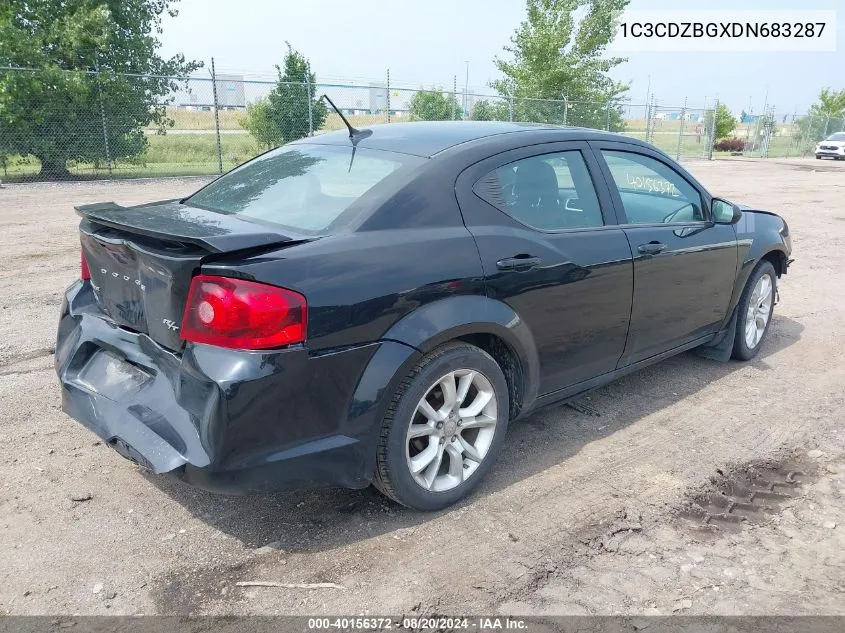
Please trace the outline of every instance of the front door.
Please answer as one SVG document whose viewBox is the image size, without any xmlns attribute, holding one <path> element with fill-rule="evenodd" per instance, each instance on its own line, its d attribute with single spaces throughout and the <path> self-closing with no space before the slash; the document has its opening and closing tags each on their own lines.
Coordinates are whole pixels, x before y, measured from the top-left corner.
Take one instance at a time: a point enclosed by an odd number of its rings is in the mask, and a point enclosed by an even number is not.
<svg viewBox="0 0 845 633">
<path fill-rule="evenodd" d="M 737 269 L 737 246 L 734 225 L 713 224 L 703 192 L 658 153 L 629 145 L 606 143 L 593 143 L 606 171 L 622 226 L 630 244 L 634 259 L 634 294 L 629 337 L 620 366 L 636 362 L 685 344 L 717 331 L 726 317 Z"/>
<path fill-rule="evenodd" d="M 632 300 L 632 255 L 624 232 L 616 226 L 614 212 L 596 160 L 586 144 L 573 142 L 527 147 L 494 156 L 467 169 L 457 180 L 458 197 L 467 226 L 476 240 L 484 270 L 488 295 L 508 303 L 532 331 L 540 359 L 539 396 L 614 370 L 625 346 Z"/>
</svg>

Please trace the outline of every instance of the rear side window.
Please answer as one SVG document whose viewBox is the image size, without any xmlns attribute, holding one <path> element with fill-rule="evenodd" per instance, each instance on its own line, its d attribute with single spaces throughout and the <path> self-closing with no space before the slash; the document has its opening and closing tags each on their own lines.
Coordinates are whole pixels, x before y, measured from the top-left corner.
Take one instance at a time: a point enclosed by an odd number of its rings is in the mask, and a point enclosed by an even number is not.
<svg viewBox="0 0 845 633">
<path fill-rule="evenodd" d="M 481 178 L 473 188 L 478 196 L 523 224 L 536 229 L 550 231 L 574 228 L 585 228 L 602 226 L 603 220 L 595 189 L 584 160 L 580 152 L 575 150 L 529 157 L 500 167 Z"/>
<path fill-rule="evenodd" d="M 355 216 L 343 213 L 376 186 L 399 173 L 423 163 L 425 159 L 415 156 L 358 148 L 354 153 L 351 145 L 344 146 L 295 145 L 283 147 L 260 156 L 226 174 L 185 200 L 186 204 L 221 213 L 278 224 L 305 233 L 323 233 L 346 225 Z"/>
<path fill-rule="evenodd" d="M 620 196 L 628 224 L 654 224 L 680 222 L 703 221 L 705 217 L 700 193 L 690 183 L 674 170 L 665 164 L 648 156 L 632 152 L 624 152 L 601 150 Z"/>
</svg>

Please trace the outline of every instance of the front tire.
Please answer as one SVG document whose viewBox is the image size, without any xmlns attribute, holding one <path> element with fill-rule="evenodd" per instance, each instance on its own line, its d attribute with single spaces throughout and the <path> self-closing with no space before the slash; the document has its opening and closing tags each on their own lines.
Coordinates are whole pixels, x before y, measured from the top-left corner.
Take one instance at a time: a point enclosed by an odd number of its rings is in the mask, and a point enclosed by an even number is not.
<svg viewBox="0 0 845 633">
<path fill-rule="evenodd" d="M 738 314 L 733 352 L 732 357 L 739 360 L 750 360 L 756 356 L 768 331 L 774 306 L 777 289 L 777 279 L 774 267 L 769 261 L 765 260 L 759 263 L 750 276 L 737 307 Z"/>
<path fill-rule="evenodd" d="M 374 484 L 382 493 L 401 504 L 419 510 L 437 510 L 447 507 L 470 493 L 491 468 L 504 440 L 508 424 L 509 398 L 506 379 L 500 367 L 490 355 L 474 345 L 457 342 L 437 348 L 422 359 L 400 385 L 383 420 L 378 445 Z"/>
</svg>

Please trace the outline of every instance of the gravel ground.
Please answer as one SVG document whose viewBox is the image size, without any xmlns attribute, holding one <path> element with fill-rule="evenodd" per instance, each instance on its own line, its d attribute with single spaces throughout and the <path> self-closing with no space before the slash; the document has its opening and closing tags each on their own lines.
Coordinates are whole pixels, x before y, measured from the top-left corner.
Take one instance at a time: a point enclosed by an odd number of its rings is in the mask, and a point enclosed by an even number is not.
<svg viewBox="0 0 845 633">
<path fill-rule="evenodd" d="M 544 410 L 513 426 L 496 468 L 471 499 L 447 512 L 424 514 L 401 509 L 372 491 L 327 490 L 246 497 L 216 497 L 167 480 L 143 475 L 62 413 L 51 353 L 62 288 L 78 275 L 78 242 L 73 204 L 111 200 L 126 204 L 185 195 L 203 181 L 189 180 L 4 186 L 0 196 L 0 394 L 0 614 L 327 613 L 702 614 L 845 614 L 845 301 L 840 273 L 845 263 L 845 164 L 810 160 L 726 161 L 691 163 L 692 172 L 719 195 L 782 212 L 790 224 L 797 261 L 783 282 L 768 340 L 756 361 L 720 364 L 686 353 L 593 392 L 585 402 L 600 415 L 592 416 L 564 407 Z M 340 588 L 239 587 L 236 583 L 256 580 L 286 583 L 336 583 Z M 735 504 L 725 519 L 703 520 L 746 498 L 749 490 L 769 491 L 749 506 Z"/>
</svg>

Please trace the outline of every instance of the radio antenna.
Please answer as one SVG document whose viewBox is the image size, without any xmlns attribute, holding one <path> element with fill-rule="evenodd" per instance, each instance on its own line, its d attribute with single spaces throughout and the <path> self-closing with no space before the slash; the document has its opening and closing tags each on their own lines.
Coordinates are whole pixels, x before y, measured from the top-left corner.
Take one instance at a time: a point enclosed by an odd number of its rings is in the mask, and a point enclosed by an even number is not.
<svg viewBox="0 0 845 633">
<path fill-rule="evenodd" d="M 343 121 L 349 131 L 349 139 L 355 144 L 359 141 L 370 136 L 372 134 L 372 130 L 368 129 L 358 129 L 351 125 L 350 123 L 340 110 L 326 94 L 323 94 L 320 98 L 326 100 Z"/>
</svg>

